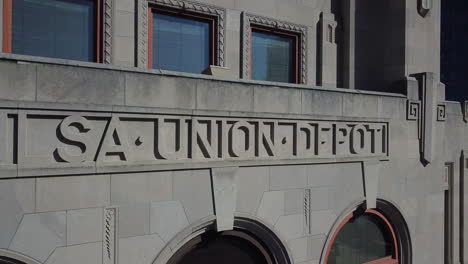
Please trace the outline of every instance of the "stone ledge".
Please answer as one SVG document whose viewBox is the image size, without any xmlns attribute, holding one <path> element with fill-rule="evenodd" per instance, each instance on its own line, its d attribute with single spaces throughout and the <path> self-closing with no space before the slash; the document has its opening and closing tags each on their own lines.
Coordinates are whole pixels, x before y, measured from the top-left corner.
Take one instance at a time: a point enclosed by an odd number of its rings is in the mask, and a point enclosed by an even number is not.
<svg viewBox="0 0 468 264">
<path fill-rule="evenodd" d="M 238 79 L 232 79 L 222 78 L 201 74 L 195 74 L 169 71 L 153 69 L 149 69 L 103 64 L 51 58 L 3 53 L 0 52 L 0 61 L 15 61 L 19 63 L 26 63 L 47 64 L 78 67 L 95 69 L 119 71 L 133 73 L 144 73 L 164 76 L 181 77 L 196 79 L 212 80 L 243 84 L 248 85 L 254 85 L 285 88 L 302 89 L 325 91 L 333 92 L 370 95 L 392 97 L 406 98 L 406 96 L 402 94 L 370 91 L 350 89 L 340 88 L 329 88 L 306 85 L 261 81 Z"/>
</svg>

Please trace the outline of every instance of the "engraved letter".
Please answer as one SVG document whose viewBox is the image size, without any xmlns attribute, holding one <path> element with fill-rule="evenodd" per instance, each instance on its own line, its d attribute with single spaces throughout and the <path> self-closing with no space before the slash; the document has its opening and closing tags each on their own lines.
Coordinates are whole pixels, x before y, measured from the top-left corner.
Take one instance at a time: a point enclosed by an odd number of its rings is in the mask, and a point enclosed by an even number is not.
<svg viewBox="0 0 468 264">
<path fill-rule="evenodd" d="M 307 122 L 299 122 L 298 125 L 296 139 L 297 137 L 297 151 L 298 157 L 309 158 L 316 156 L 316 143 L 314 139 L 316 136 L 316 130 L 313 126 L 315 125 Z"/>
<path fill-rule="evenodd" d="M 113 115 L 109 122 L 108 127 L 104 135 L 102 146 L 100 153 L 98 153 L 98 161 L 104 162 L 111 161 L 105 159 L 109 156 L 117 157 L 118 161 L 128 161 L 132 158 L 131 155 L 126 131 L 122 128 L 119 117 Z"/>
<path fill-rule="evenodd" d="M 218 149 L 218 135 L 216 132 L 216 124 L 214 120 L 206 119 L 194 119 L 192 124 L 193 128 L 192 133 L 192 148 L 194 158 L 209 158 L 213 159 L 218 157 L 217 153 Z"/>
<path fill-rule="evenodd" d="M 6 160 L 7 144 L 7 135 L 8 128 L 7 117 L 7 113 L 2 111 L 0 111 L 0 163 L 4 162 Z"/>
<path fill-rule="evenodd" d="M 187 123 L 188 119 L 184 118 L 166 118 L 162 117 L 157 120 L 157 126 L 155 140 L 155 157 L 158 159 L 169 160 L 188 159 L 188 148 Z"/>
<path fill-rule="evenodd" d="M 361 124 L 357 124 L 352 128 L 350 138 L 351 142 L 350 143 L 350 149 L 352 154 L 366 154 L 366 149 L 370 148 L 369 147 L 366 141 L 367 137 L 367 130 L 365 126 Z"/>
<path fill-rule="evenodd" d="M 250 158 L 254 156 L 254 130 L 253 125 L 245 121 L 238 121 L 233 124 L 229 131 L 229 138 L 228 142 L 229 148 L 229 155 L 232 157 L 246 158 Z"/>
<path fill-rule="evenodd" d="M 57 128 L 57 137 L 61 143 L 54 152 L 54 155 L 57 161 L 62 162 L 67 162 L 73 164 L 85 162 L 93 162 L 93 153 L 90 153 L 88 146 L 87 132 L 92 128 L 88 120 L 84 117 L 77 115 L 72 115 L 64 118 Z"/>
<path fill-rule="evenodd" d="M 258 131 L 256 143 L 257 144 L 256 155 L 262 157 L 271 157 L 276 156 L 275 141 L 275 130 L 277 127 L 277 121 L 260 121 L 258 124 Z"/>
</svg>

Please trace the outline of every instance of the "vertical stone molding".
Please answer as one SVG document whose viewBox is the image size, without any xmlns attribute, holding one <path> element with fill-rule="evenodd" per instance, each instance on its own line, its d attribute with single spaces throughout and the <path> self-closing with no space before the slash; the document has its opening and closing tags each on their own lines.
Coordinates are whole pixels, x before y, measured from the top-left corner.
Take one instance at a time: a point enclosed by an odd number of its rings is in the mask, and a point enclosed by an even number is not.
<svg viewBox="0 0 468 264">
<path fill-rule="evenodd" d="M 337 46 L 335 38 L 335 32 L 337 25 L 333 14 L 329 13 L 321 13 L 320 17 L 319 26 L 318 39 L 319 37 L 319 44 L 317 48 L 318 63 L 317 68 L 318 74 L 317 79 L 317 83 L 319 86 L 332 87 L 337 87 Z"/>
<path fill-rule="evenodd" d="M 468 122 L 468 101 L 465 101 L 461 104 L 463 104 L 463 116 L 464 122 Z"/>
<path fill-rule="evenodd" d="M 356 23 L 356 0 L 348 0 L 343 2 L 344 6 L 345 6 L 344 11 L 345 9 L 343 20 L 344 25 L 348 25 L 347 27 L 343 27 L 344 29 L 344 52 L 345 53 L 344 60 L 345 63 L 344 68 L 344 88 L 355 89 L 355 43 L 356 35 L 355 31 Z"/>
<path fill-rule="evenodd" d="M 3 0 L 0 0 L 0 29 L 2 29 L 2 34 L 0 34 L 0 51 L 3 51 Z"/>
<path fill-rule="evenodd" d="M 428 72 L 411 75 L 416 79 L 407 79 L 408 98 L 413 99 L 418 98 L 420 102 L 420 113 L 419 117 L 418 130 L 420 145 L 421 161 L 426 164 L 431 163 L 434 157 L 434 145 L 436 129 L 435 127 L 436 121 L 445 121 L 445 105 L 439 108 L 438 99 L 439 95 L 438 90 L 439 85 L 435 78 L 434 73 Z M 408 117 L 413 116 L 409 111 L 407 114 Z M 409 107 L 408 107 L 407 111 L 413 110 Z"/>
<path fill-rule="evenodd" d="M 237 194 L 237 174 L 239 170 L 238 167 L 226 167 L 222 168 L 213 168 L 211 172 L 212 173 L 213 195 L 215 208 L 216 220 L 217 231 L 219 232 L 227 230 L 232 230 L 234 226 L 234 212 L 236 208 Z"/>
<path fill-rule="evenodd" d="M 433 5 L 433 0 L 418 0 L 418 10 L 419 14 L 423 17 L 425 17 L 430 10 L 432 9 Z"/>
<path fill-rule="evenodd" d="M 147 68 L 148 64 L 148 17 L 148 0 L 137 0 L 136 16 L 137 18 L 137 35 L 136 42 L 137 40 L 136 46 L 137 50 L 136 67 Z"/>
<path fill-rule="evenodd" d="M 305 189 L 304 194 L 304 220 L 305 232 L 306 234 L 310 234 L 311 230 L 310 219 L 310 207 L 311 193 L 311 189 Z"/>
<path fill-rule="evenodd" d="M 365 191 L 366 205 L 367 209 L 373 209 L 377 207 L 377 199 L 379 180 L 379 164 L 380 166 L 379 160 L 369 160 L 363 162 L 363 174 Z"/>
<path fill-rule="evenodd" d="M 111 64 L 112 60 L 112 35 L 113 3 L 114 0 L 104 0 L 103 3 L 103 7 L 102 11 L 103 17 L 103 22 L 102 29 L 103 27 L 102 38 L 102 47 L 103 53 L 102 62 L 105 64 Z"/>
<path fill-rule="evenodd" d="M 220 8 L 209 5 L 187 1 L 179 0 L 137 0 L 137 67 L 141 67 L 146 68 L 148 64 L 148 22 L 151 6 L 167 7 L 173 9 L 177 9 L 181 11 L 185 11 L 215 18 L 216 24 L 215 47 L 217 56 L 216 59 L 216 66 L 225 67 L 225 22 L 226 11 L 224 8 Z"/>
<path fill-rule="evenodd" d="M 117 251 L 118 247 L 117 224 L 117 208 L 113 207 L 104 209 L 103 242 L 103 264 L 117 264 L 117 258 L 118 254 Z"/>
<path fill-rule="evenodd" d="M 242 15 L 242 60 L 241 75 L 243 79 L 251 79 L 251 37 L 252 25 L 257 25 L 269 28 L 292 32 L 298 34 L 300 39 L 299 38 L 300 46 L 298 51 L 299 53 L 299 74 L 300 78 L 299 83 L 303 84 L 307 84 L 307 27 L 265 17 L 250 14 L 243 12 Z"/>
</svg>

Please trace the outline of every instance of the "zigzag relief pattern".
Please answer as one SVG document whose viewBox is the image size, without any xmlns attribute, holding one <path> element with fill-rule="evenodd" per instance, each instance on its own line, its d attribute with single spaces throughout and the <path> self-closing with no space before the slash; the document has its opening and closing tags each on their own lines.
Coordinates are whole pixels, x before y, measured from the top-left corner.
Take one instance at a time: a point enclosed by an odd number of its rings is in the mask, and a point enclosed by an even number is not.
<svg viewBox="0 0 468 264">
<path fill-rule="evenodd" d="M 251 24 L 265 26 L 294 32 L 299 34 L 301 39 L 300 62 L 300 77 L 301 75 L 300 83 L 304 84 L 307 83 L 307 27 L 273 19 L 255 15 L 248 14 L 244 12 L 242 21 L 244 22 L 242 27 L 243 31 L 243 37 L 242 44 L 243 42 L 242 53 L 242 76 L 245 80 L 250 78 L 250 40 Z"/>
<path fill-rule="evenodd" d="M 112 1 L 114 0 L 105 0 L 103 4 L 103 37 L 103 63 L 108 64 L 112 63 L 111 62 L 112 48 L 112 34 L 111 36 L 112 28 Z"/>
<path fill-rule="evenodd" d="M 148 0 L 138 0 L 138 41 L 138 56 L 137 67 L 147 67 L 148 61 L 147 63 L 148 50 L 147 52 L 148 46 Z"/>
<path fill-rule="evenodd" d="M 226 13 L 225 9 L 198 3 L 186 1 L 176 0 L 146 0 L 151 4 L 152 4 L 185 10 L 206 15 L 215 16 L 217 21 L 217 34 L 216 38 L 217 48 L 217 66 L 225 66 L 225 13 Z"/>
<path fill-rule="evenodd" d="M 242 24 L 243 22 L 242 28 L 243 32 L 242 37 L 242 44 L 243 42 L 242 49 L 242 78 L 246 79 L 250 79 L 250 57 L 249 59 L 250 53 L 250 31 L 251 31 L 249 18 L 247 14 L 243 13 L 242 14 Z"/>
</svg>

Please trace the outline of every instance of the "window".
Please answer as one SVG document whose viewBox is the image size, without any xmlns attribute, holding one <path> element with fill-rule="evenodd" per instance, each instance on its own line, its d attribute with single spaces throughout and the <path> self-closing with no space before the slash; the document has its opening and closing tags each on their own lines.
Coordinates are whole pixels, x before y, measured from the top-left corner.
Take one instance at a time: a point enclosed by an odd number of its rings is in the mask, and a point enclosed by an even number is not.
<svg viewBox="0 0 468 264">
<path fill-rule="evenodd" d="M 252 71 L 252 79 L 257 80 L 294 83 L 298 83 L 297 60 L 297 36 L 284 33 L 271 33 L 262 29 L 252 28 L 252 63 L 251 67 Z"/>
<path fill-rule="evenodd" d="M 388 220 L 379 212 L 374 210 L 366 210 L 364 213 L 349 215 L 338 228 L 334 236 L 331 241 L 331 247 L 327 253 L 324 263 L 331 264 L 399 264 L 399 259 L 397 241 L 394 231 Z"/>
<path fill-rule="evenodd" d="M 303 84 L 307 83 L 307 49 L 306 45 L 307 41 L 307 27 L 294 24 L 265 17 L 243 13 L 242 16 L 243 21 L 242 34 L 242 66 L 241 68 L 242 78 L 247 79 Z"/>
<path fill-rule="evenodd" d="M 85 61 L 100 61 L 100 20 L 100 0 L 4 0 L 4 40 L 3 51 L 10 53 L 66 59 Z"/>
<path fill-rule="evenodd" d="M 152 8 L 149 18 L 149 43 L 148 66 L 151 68 L 192 73 L 201 73 L 211 65 L 217 65 L 216 56 L 215 37 L 217 25 L 216 17 L 205 16 L 205 15 L 186 12 L 183 13 L 173 10 L 158 8 Z"/>
</svg>

